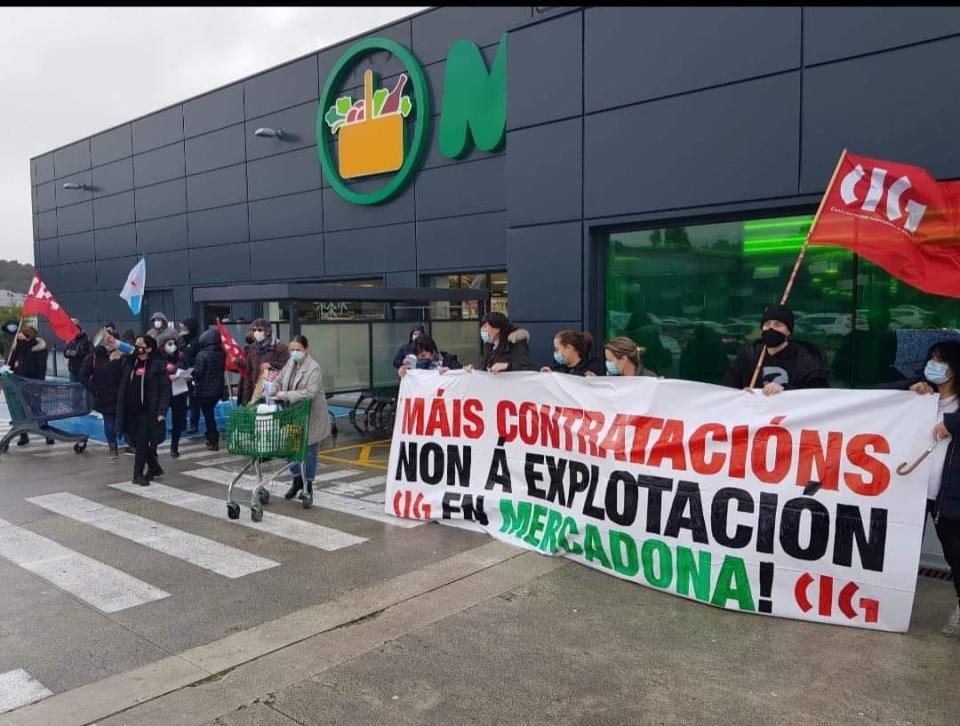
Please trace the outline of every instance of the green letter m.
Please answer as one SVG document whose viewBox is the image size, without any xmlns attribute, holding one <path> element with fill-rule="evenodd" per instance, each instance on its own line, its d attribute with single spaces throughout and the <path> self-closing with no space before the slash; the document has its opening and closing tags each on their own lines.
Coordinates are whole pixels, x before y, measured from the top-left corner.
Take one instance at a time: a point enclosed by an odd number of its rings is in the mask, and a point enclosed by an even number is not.
<svg viewBox="0 0 960 726">
<path fill-rule="evenodd" d="M 505 498 L 500 500 L 499 506 L 503 521 L 500 529 L 500 533 L 513 535 L 519 538 L 522 538 L 531 525 L 532 506 L 530 502 L 518 502 L 516 511 L 514 511 L 511 500 Z"/>
<path fill-rule="evenodd" d="M 468 132 L 472 135 L 474 144 L 481 150 L 493 151 L 501 144 L 505 133 L 506 119 L 506 66 L 507 36 L 504 32 L 489 74 L 479 48 L 472 42 L 461 39 L 454 42 L 447 55 L 439 133 L 439 147 L 442 154 L 449 158 L 458 158 L 468 149 Z"/>
</svg>

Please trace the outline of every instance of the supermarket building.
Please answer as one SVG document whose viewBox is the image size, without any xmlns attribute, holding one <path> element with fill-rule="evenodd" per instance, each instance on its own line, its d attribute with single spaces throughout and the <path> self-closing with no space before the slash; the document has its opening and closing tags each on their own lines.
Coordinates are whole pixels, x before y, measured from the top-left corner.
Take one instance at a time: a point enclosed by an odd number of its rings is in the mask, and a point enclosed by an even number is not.
<svg viewBox="0 0 960 726">
<path fill-rule="evenodd" d="M 31 159 L 35 260 L 41 275 L 64 307 L 90 330 L 104 320 L 141 330 L 117 293 L 140 254 L 148 259 L 147 315 L 161 309 L 173 319 L 268 316 L 288 335 L 292 321 L 317 344 L 330 388 L 345 388 L 391 374 L 369 359 L 396 348 L 414 318 L 430 320 L 441 347 L 477 357 L 476 302 L 393 305 L 356 301 L 355 289 L 466 288 L 490 291 L 486 307 L 502 311 L 530 331 L 535 362 L 548 362 L 556 330 L 587 328 L 603 339 L 625 333 L 647 347 L 647 365 L 666 375 L 716 382 L 736 348 L 755 335 L 762 306 L 778 297 L 841 150 L 924 166 L 940 179 L 960 178 L 960 147 L 955 142 L 960 106 L 960 8 L 851 7 L 639 8 L 446 7 L 429 10 Z M 826 349 L 837 385 L 867 385 L 893 376 L 887 359 L 895 328 L 960 326 L 960 307 L 950 300 L 918 293 L 843 249 L 821 248 L 810 253 L 791 298 L 798 317 L 796 334 Z M 344 300 L 240 299 L 265 282 L 274 290 L 300 283 L 335 283 L 345 288 Z"/>
</svg>

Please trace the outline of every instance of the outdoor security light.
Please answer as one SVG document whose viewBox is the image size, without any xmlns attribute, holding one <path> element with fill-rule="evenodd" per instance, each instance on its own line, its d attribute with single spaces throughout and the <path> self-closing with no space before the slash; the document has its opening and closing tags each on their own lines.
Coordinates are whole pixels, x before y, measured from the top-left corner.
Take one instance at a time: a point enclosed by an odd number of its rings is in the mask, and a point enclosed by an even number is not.
<svg viewBox="0 0 960 726">
<path fill-rule="evenodd" d="M 262 127 L 256 130 L 254 134 L 259 137 L 281 138 L 285 135 L 282 129 L 274 129 L 266 127 Z"/>
<path fill-rule="evenodd" d="M 83 190 L 88 189 L 86 185 L 82 183 L 67 182 L 63 184 L 63 188 L 67 190 Z"/>
</svg>

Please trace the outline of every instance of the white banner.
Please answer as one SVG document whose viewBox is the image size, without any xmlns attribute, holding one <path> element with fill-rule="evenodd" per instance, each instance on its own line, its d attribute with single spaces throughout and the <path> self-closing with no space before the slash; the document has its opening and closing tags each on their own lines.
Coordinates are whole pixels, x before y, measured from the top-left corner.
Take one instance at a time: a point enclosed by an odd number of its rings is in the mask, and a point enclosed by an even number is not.
<svg viewBox="0 0 960 726">
<path fill-rule="evenodd" d="M 918 456 L 930 443 L 937 410 L 935 398 L 899 391 L 805 390 L 770 396 L 693 382 L 650 378 L 582 378 L 562 374 L 411 371 L 402 381 L 387 480 L 386 511 L 397 516 L 461 524 L 472 520 L 497 539 L 542 553 L 564 556 L 623 579 L 723 608 L 834 624 L 906 632 L 914 598 L 926 500 L 927 460 L 906 477 L 896 473 L 897 466 Z"/>
</svg>

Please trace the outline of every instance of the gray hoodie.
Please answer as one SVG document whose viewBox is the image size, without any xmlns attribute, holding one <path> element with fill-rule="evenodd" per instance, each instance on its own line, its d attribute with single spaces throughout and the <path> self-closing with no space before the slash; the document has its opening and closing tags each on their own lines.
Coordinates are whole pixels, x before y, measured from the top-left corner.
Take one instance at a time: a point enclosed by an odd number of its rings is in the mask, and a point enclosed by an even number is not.
<svg viewBox="0 0 960 726">
<path fill-rule="evenodd" d="M 146 333 L 146 335 L 155 339 L 169 326 L 169 319 L 161 312 L 156 312 L 151 316 L 150 323 L 150 328 Z M 154 321 L 161 320 L 164 324 L 162 329 L 158 331 L 154 326 Z"/>
</svg>

